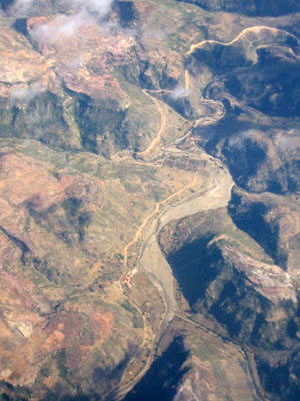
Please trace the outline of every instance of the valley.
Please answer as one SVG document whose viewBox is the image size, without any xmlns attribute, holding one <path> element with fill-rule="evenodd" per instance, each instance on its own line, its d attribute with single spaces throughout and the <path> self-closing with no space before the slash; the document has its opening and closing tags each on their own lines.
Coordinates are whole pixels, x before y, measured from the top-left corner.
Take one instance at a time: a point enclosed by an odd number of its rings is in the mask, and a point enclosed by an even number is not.
<svg viewBox="0 0 300 401">
<path fill-rule="evenodd" d="M 299 345 L 300 331 L 299 303 L 300 187 L 299 9 L 294 1 L 268 4 L 263 0 L 256 3 L 159 0 L 107 1 L 59 0 L 55 1 L 11 0 L 0 3 L 0 400 L 11 401 L 208 401 L 297 401 L 300 395 Z"/>
</svg>

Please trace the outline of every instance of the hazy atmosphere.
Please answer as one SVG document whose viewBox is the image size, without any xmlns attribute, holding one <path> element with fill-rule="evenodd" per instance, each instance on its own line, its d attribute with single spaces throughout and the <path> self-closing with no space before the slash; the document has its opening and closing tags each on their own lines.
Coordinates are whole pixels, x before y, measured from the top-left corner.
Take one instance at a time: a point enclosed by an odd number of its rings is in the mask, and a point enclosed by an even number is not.
<svg viewBox="0 0 300 401">
<path fill-rule="evenodd" d="M 251 1 L 231 0 L 0 0 L 0 401 L 300 401 L 300 69 L 300 3 L 296 0 Z"/>
</svg>

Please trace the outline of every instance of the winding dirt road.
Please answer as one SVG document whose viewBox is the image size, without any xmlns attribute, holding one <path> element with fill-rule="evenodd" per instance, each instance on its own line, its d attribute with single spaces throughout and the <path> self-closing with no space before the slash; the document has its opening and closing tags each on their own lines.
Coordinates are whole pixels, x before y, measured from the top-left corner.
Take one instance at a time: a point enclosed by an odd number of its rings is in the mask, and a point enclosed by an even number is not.
<svg viewBox="0 0 300 401">
<path fill-rule="evenodd" d="M 160 339 L 171 321 L 175 316 L 203 330 L 209 330 L 199 323 L 195 322 L 184 316 L 177 304 L 175 288 L 175 280 L 171 269 L 158 243 L 158 237 L 161 230 L 171 221 L 204 211 L 226 207 L 231 197 L 231 191 L 234 183 L 229 172 L 218 160 L 207 156 L 207 167 L 204 171 L 209 175 L 200 183 L 200 174 L 197 170 L 192 181 L 162 201 L 157 203 L 152 211 L 146 216 L 137 230 L 133 239 L 123 249 L 124 263 L 124 268 L 126 272 L 130 271 L 128 264 L 128 255 L 130 248 L 141 242 L 138 258 L 134 270 L 145 273 L 157 289 L 164 303 L 164 311 L 159 326 L 151 343 L 151 351 L 144 366 L 134 379 L 124 379 L 128 376 L 123 374 L 123 379 L 117 389 L 114 390 L 106 400 L 121 401 L 128 392 L 140 381 L 151 365 L 156 355 Z M 157 99 L 145 91 L 146 95 L 151 97 L 161 116 L 161 122 L 159 131 L 146 150 L 139 153 L 139 157 L 148 154 L 161 144 L 161 138 L 168 123 L 165 110 Z M 248 367 L 249 376 L 259 399 L 261 398 L 259 392 L 249 359 L 245 351 L 241 350 L 244 354 Z M 187 93 L 190 88 L 190 78 L 188 70 L 185 70 L 185 85 Z M 222 119 L 223 113 L 216 113 L 215 118 Z M 176 147 L 176 155 L 183 151 Z M 143 317 L 144 323 L 144 330 L 147 330 L 146 321 Z M 181 199 L 174 203 L 179 194 Z M 200 119 L 198 123 L 206 124 Z M 193 194 L 190 189 L 196 190 Z M 198 156 L 201 158 L 201 151 Z M 113 392 L 113 398 L 110 397 Z"/>
<path fill-rule="evenodd" d="M 151 98 L 151 99 L 155 104 L 160 114 L 161 118 L 161 122 L 159 130 L 157 134 L 150 144 L 146 150 L 137 153 L 137 156 L 142 157 L 150 153 L 154 148 L 160 144 L 161 138 L 163 133 L 165 129 L 167 120 L 166 115 L 164 108 L 156 98 L 152 96 L 145 90 L 142 90 L 144 94 Z"/>
</svg>

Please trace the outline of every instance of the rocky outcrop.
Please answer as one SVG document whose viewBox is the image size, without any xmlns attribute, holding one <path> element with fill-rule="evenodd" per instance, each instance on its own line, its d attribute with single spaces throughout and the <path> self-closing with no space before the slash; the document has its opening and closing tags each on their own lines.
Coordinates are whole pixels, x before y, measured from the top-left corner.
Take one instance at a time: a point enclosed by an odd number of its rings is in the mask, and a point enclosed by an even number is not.
<svg viewBox="0 0 300 401">
<path fill-rule="evenodd" d="M 230 208 L 234 221 L 242 231 L 238 230 L 227 216 L 225 210 L 220 210 L 216 213 L 207 212 L 169 224 L 161 233 L 160 243 L 168 259 L 183 295 L 188 303 L 191 312 L 194 316 L 203 315 L 216 322 L 215 328 L 243 347 L 246 347 L 256 354 L 258 368 L 266 391 L 274 392 L 276 398 L 278 394 L 287 394 L 285 399 L 292 400 L 291 394 L 298 394 L 300 390 L 291 364 L 286 361 L 292 359 L 298 342 L 300 322 L 298 315 L 298 273 L 291 268 L 288 273 L 283 270 L 287 267 L 281 263 L 282 268 L 275 264 L 245 233 L 246 230 L 277 263 L 293 259 L 291 247 L 288 241 L 294 241 L 298 231 L 294 224 L 288 225 L 288 217 L 292 212 L 280 208 L 278 199 L 271 195 L 260 198 L 261 202 L 250 200 L 252 196 L 240 195 L 235 191 Z M 276 389 L 272 388 L 273 381 L 277 374 L 283 371 L 293 390 L 286 392 L 278 385 Z M 299 216 L 295 209 L 293 221 Z M 285 260 L 281 254 L 290 255 Z"/>
<path fill-rule="evenodd" d="M 173 225 L 178 241 L 164 244 L 165 238 L 170 235 L 171 226 L 161 237 L 161 242 L 176 276 L 183 293 L 194 313 L 200 312 L 205 314 L 209 313 L 213 315 L 217 321 L 226 326 L 229 335 L 249 344 L 253 343 L 262 346 L 273 346 L 277 343 L 285 342 L 287 327 L 290 316 L 296 316 L 297 306 L 297 296 L 291 280 L 288 275 L 277 266 L 263 258 L 259 260 L 251 246 L 251 240 L 240 233 L 241 241 L 237 240 L 238 232 L 231 224 L 225 217 L 223 212 L 219 210 L 218 217 L 224 223 L 211 223 L 207 229 L 207 223 L 211 218 L 211 213 L 194 218 L 193 222 L 186 220 Z M 188 227 L 195 227 L 191 232 L 184 230 Z M 233 237 L 229 234 L 231 229 L 234 233 Z"/>
<path fill-rule="evenodd" d="M 229 209 L 233 219 L 238 226 L 243 230 L 247 232 L 257 241 L 282 269 L 286 270 L 293 275 L 294 279 L 298 277 L 297 269 L 298 252 L 299 230 L 299 205 L 296 199 L 292 197 L 283 200 L 282 197 L 276 196 L 270 194 L 254 195 L 249 195 L 242 191 L 235 189 L 232 198 Z"/>
</svg>

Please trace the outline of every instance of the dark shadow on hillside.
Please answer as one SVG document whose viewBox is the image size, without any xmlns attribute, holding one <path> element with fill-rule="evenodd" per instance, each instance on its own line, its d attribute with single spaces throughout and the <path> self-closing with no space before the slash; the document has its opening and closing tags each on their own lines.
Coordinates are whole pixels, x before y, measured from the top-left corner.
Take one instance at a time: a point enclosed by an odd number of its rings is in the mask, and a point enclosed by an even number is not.
<svg viewBox="0 0 300 401">
<path fill-rule="evenodd" d="M 146 374 L 143 378 L 127 395 L 124 399 L 124 401 L 172 401 L 177 391 L 178 386 L 183 376 L 188 370 L 188 368 L 183 366 L 188 357 L 189 352 L 185 350 L 182 337 L 178 336 L 172 342 L 162 355 L 154 361 Z"/>
<path fill-rule="evenodd" d="M 188 301 L 191 308 L 197 302 L 199 298 L 203 298 L 206 290 L 210 282 L 213 281 L 218 273 L 216 269 L 208 269 L 207 266 L 214 264 L 219 260 L 221 256 L 217 248 L 212 250 L 207 249 L 207 245 L 213 237 L 213 234 L 208 234 L 189 244 L 184 245 L 181 249 L 171 254 L 167 255 L 167 259 L 173 271 L 173 273 L 186 300 Z"/>
</svg>

